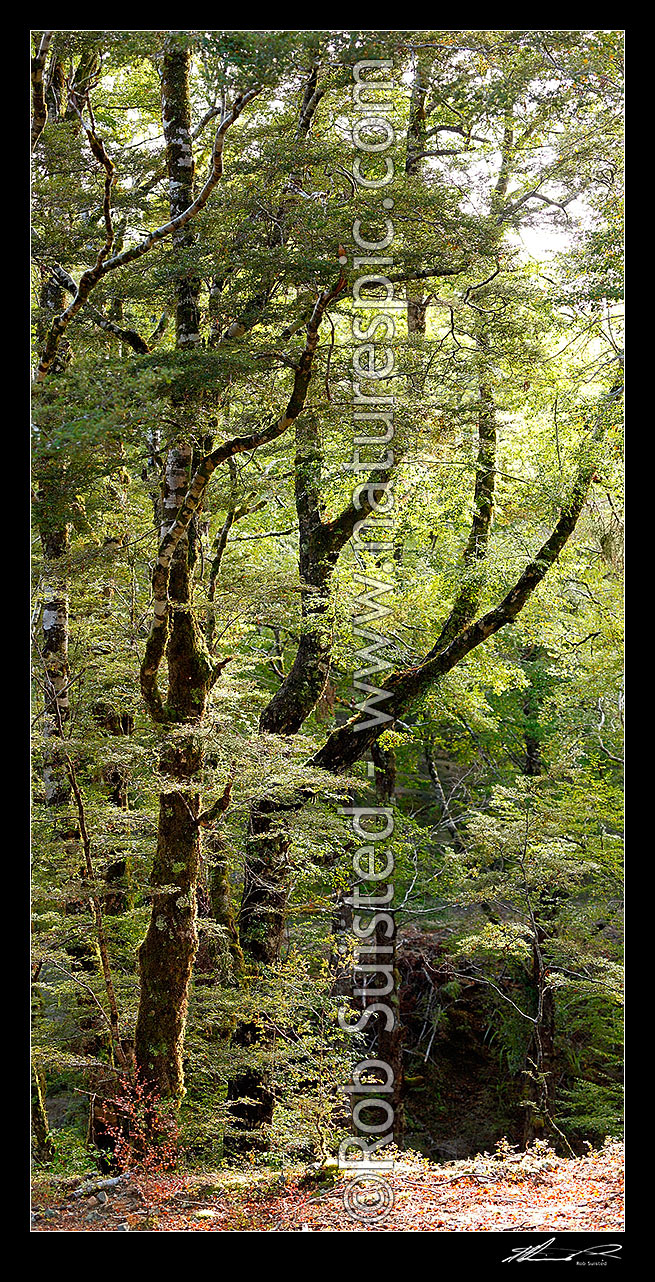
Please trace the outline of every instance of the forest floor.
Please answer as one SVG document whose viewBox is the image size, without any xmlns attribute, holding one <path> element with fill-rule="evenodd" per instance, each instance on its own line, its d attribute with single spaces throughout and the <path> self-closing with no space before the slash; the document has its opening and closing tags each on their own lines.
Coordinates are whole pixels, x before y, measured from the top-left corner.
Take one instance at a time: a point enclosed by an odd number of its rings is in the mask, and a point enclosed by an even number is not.
<svg viewBox="0 0 655 1282">
<path fill-rule="evenodd" d="M 395 1192 L 395 1206 L 382 1222 L 363 1223 L 352 1219 L 344 1209 L 343 1194 L 352 1177 L 323 1184 L 319 1173 L 296 1170 L 280 1175 L 270 1171 L 233 1170 L 175 1175 L 123 1175 L 117 1182 L 42 1175 L 34 1181 L 32 1232 L 182 1231 L 285 1232 L 395 1232 L 566 1231 L 602 1232 L 623 1230 L 623 1146 L 615 1141 L 606 1141 L 602 1148 L 579 1158 L 561 1158 L 539 1149 L 493 1157 L 488 1154 L 439 1166 L 412 1155 L 410 1160 L 399 1160 L 389 1181 Z"/>
</svg>

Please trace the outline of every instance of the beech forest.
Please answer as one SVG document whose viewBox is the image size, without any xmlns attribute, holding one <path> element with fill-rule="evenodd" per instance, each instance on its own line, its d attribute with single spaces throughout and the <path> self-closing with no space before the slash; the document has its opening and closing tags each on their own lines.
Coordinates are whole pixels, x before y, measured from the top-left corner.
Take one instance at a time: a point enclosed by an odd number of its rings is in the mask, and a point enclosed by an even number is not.
<svg viewBox="0 0 655 1282">
<path fill-rule="evenodd" d="M 620 1240 L 622 1174 L 623 32 L 603 29 L 359 30 L 82 30 L 31 30 L 26 82 L 31 162 L 31 1076 L 31 1231 L 518 1232 L 520 1250 L 559 1231 Z"/>
</svg>

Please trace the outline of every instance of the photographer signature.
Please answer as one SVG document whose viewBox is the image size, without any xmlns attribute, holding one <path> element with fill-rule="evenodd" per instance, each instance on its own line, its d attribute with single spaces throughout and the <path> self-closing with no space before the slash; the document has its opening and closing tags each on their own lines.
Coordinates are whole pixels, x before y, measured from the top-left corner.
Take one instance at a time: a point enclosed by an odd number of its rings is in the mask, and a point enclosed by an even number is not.
<svg viewBox="0 0 655 1282">
<path fill-rule="evenodd" d="M 557 1240 L 553 1237 L 540 1244 L 523 1248 L 515 1248 L 511 1255 L 505 1258 L 502 1262 L 524 1261 L 571 1261 L 579 1257 L 601 1257 L 617 1259 L 621 1251 L 621 1245 L 617 1243 L 605 1243 L 578 1250 L 572 1251 L 565 1246 L 551 1246 Z"/>
</svg>

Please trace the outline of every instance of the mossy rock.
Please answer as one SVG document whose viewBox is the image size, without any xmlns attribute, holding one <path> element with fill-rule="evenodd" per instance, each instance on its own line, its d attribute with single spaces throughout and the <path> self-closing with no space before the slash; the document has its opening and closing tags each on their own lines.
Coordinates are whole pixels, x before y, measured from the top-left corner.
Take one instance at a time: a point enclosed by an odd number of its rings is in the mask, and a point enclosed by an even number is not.
<svg viewBox="0 0 655 1282">
<path fill-rule="evenodd" d="M 318 1187 L 323 1188 L 332 1186 L 337 1183 L 340 1176 L 340 1169 L 336 1158 L 329 1158 L 324 1162 L 316 1164 L 307 1170 L 298 1183 L 300 1187 Z"/>
</svg>

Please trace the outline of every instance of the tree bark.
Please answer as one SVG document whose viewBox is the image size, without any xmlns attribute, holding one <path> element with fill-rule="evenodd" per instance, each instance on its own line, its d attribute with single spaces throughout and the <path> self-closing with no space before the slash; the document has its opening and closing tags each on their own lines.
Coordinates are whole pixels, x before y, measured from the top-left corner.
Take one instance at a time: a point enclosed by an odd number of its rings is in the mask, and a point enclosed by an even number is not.
<svg viewBox="0 0 655 1282">
<path fill-rule="evenodd" d="M 158 840 L 151 881 L 155 889 L 149 930 L 139 950 L 140 997 L 135 1038 L 136 1065 L 143 1080 L 163 1098 L 180 1099 L 184 1091 L 182 1053 L 191 973 L 198 946 L 196 925 L 200 848 L 199 826 L 200 796 L 193 781 L 202 767 L 202 751 L 190 728 L 189 735 L 163 748 L 159 768 L 182 785 L 178 790 L 160 794 Z M 186 527 L 175 545 L 167 581 L 167 611 L 171 618 L 165 637 L 169 684 L 167 707 L 170 721 L 192 725 L 202 719 L 214 670 L 192 611 L 189 537 Z M 189 93 L 189 53 L 172 35 L 166 42 L 162 80 L 162 115 L 167 147 L 171 219 L 175 218 L 193 202 L 193 163 Z M 164 474 L 161 539 L 175 525 L 189 489 L 193 449 L 188 439 L 179 439 L 168 451 Z M 199 343 L 198 281 L 185 270 L 176 281 L 176 344 L 179 350 Z M 188 249 L 192 240 L 187 228 L 173 233 L 173 244 L 180 252 Z M 181 420 L 189 420 L 191 406 L 185 398 L 173 407 Z"/>
<path fill-rule="evenodd" d="M 60 504 L 63 477 L 58 467 L 49 463 L 40 481 L 36 509 L 45 564 L 45 583 L 43 593 L 42 634 L 42 656 L 46 674 L 45 705 L 45 735 L 53 740 L 52 749 L 46 750 L 43 776 L 46 804 L 53 806 L 65 806 L 70 797 L 70 786 L 54 741 L 60 738 L 62 726 L 69 718 L 68 682 L 70 676 L 68 658 L 69 626 L 69 584 L 64 559 L 69 550 L 70 536 L 69 526 L 58 522 L 53 516 Z M 40 342 L 47 332 L 53 317 L 62 306 L 63 294 L 61 286 L 47 274 L 43 276 L 36 333 Z M 68 344 L 62 345 L 51 371 L 52 377 L 61 373 L 70 360 L 71 353 Z"/>
<path fill-rule="evenodd" d="M 393 1125 L 393 1141 L 400 1149 L 403 1145 L 405 1129 L 404 1106 L 405 1085 L 403 1052 L 404 1034 L 401 1016 L 400 972 L 397 962 L 397 923 L 395 910 L 388 910 L 393 923 L 390 936 L 386 934 L 381 923 L 377 924 L 374 935 L 375 943 L 381 948 L 391 948 L 391 953 L 381 953 L 385 963 L 391 965 L 394 982 L 393 989 L 385 1000 L 393 1014 L 393 1027 L 387 1028 L 387 1014 L 378 1013 L 376 1019 L 376 1057 L 390 1067 L 393 1073 L 393 1084 L 391 1093 L 385 1097 L 394 1110 Z M 373 746 L 371 755 L 374 763 L 377 799 L 380 806 L 389 806 L 393 801 L 396 783 L 396 762 L 393 748 L 384 747 L 377 741 Z"/>
<path fill-rule="evenodd" d="M 44 90 L 44 67 L 54 31 L 44 31 L 38 50 L 31 62 L 32 100 L 31 146 L 33 151 L 46 125 L 48 116 Z"/>
<path fill-rule="evenodd" d="M 546 937 L 545 928 L 536 924 L 532 950 L 532 978 L 536 999 L 536 1021 L 526 1055 L 527 1068 L 526 1075 L 527 1095 L 523 1136 L 523 1143 L 527 1144 L 553 1131 L 552 1120 L 554 1099 L 553 1078 L 555 1047 L 555 1005 L 553 989 L 548 984 L 547 973 L 542 948 Z"/>
<path fill-rule="evenodd" d="M 35 1160 L 40 1163 L 47 1163 L 52 1160 L 54 1153 L 54 1145 L 50 1135 L 44 1100 L 45 1096 L 45 1087 L 42 1075 L 33 1062 L 31 1068 L 31 1109 L 32 1131 L 32 1149 Z"/>
<path fill-rule="evenodd" d="M 421 161 L 425 146 L 426 120 L 426 105 L 433 60 L 424 56 L 418 56 L 416 64 L 411 92 L 407 133 L 405 168 L 406 175 L 413 177 L 419 176 L 422 168 Z M 408 334 L 423 337 L 426 332 L 427 301 L 418 285 L 407 284 L 407 314 Z"/>
<path fill-rule="evenodd" d="M 160 801 L 158 840 L 151 878 L 153 893 L 151 920 L 146 937 L 139 950 L 140 999 L 135 1036 L 136 1062 L 142 1078 L 164 1098 L 180 1099 L 185 1089 L 182 1058 L 190 978 L 198 944 L 196 925 L 196 893 L 200 855 L 199 831 L 195 822 L 201 809 L 198 792 L 177 790 L 162 794 Z"/>
</svg>

